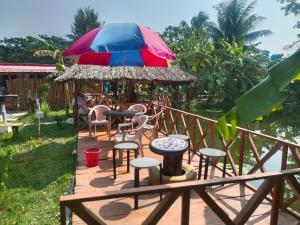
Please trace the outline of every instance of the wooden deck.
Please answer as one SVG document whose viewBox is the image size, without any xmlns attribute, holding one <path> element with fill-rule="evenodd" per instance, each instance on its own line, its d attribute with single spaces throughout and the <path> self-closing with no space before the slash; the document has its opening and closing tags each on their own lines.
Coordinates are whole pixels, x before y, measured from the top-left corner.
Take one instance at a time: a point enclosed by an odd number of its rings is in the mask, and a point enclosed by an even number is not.
<svg viewBox="0 0 300 225">
<path fill-rule="evenodd" d="M 125 189 L 133 186 L 133 171 L 132 167 L 130 173 L 126 173 L 126 161 L 124 153 L 123 166 L 121 160 L 118 160 L 117 175 L 117 179 L 113 180 L 112 159 L 112 147 L 115 142 L 109 140 L 105 132 L 98 132 L 95 137 L 90 138 L 87 131 L 80 131 L 78 135 L 78 165 L 76 171 L 76 179 L 75 194 L 83 193 L 86 194 L 101 190 L 105 191 Z M 126 198 L 106 200 L 85 203 L 83 204 L 108 224 L 128 224 L 132 225 L 139 224 L 151 213 L 159 201 L 159 195 L 145 195 L 139 197 L 139 210 L 133 210 L 133 198 Z M 236 184 L 229 184 L 229 185 L 213 187 L 209 192 L 212 197 L 219 206 L 232 218 L 236 216 L 251 197 L 254 192 L 242 185 Z M 190 224 L 212 224 L 210 225 L 224 224 L 215 214 L 203 201 L 198 195 L 192 193 L 190 208 Z M 255 211 L 246 224 L 270 224 L 270 217 L 271 203 L 265 199 L 260 206 Z M 179 197 L 158 224 L 171 224 L 173 225 L 180 224 L 181 208 L 181 200 Z M 89 168 L 85 167 L 85 149 L 94 146 L 100 147 L 102 151 L 99 163 L 99 167 Z M 300 221 L 286 213 L 280 211 L 279 224 L 300 225 Z M 145 156 L 149 156 L 157 158 L 161 160 L 160 156 L 156 155 L 149 150 L 147 146 L 149 140 L 146 134 L 143 138 L 144 150 Z M 148 174 L 148 170 L 141 170 L 142 185 L 150 185 L 147 178 Z M 85 224 L 77 216 L 73 216 L 73 225 Z M 199 156 L 194 156 L 192 162 L 196 170 L 198 170 L 198 164 Z M 216 169 L 215 176 L 220 176 L 221 172 Z M 185 155 L 185 160 L 187 159 L 187 155 Z"/>
</svg>

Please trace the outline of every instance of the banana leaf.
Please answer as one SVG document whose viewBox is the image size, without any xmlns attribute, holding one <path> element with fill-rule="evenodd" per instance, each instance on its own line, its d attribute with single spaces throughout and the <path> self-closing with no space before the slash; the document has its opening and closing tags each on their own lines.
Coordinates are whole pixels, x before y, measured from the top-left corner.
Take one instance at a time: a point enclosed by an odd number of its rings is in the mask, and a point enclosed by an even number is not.
<svg viewBox="0 0 300 225">
<path fill-rule="evenodd" d="M 253 121 L 257 118 L 262 116 L 272 111 L 272 109 L 283 103 L 286 99 L 283 93 L 284 88 L 293 80 L 299 76 L 300 72 L 300 50 L 269 69 L 269 75 L 263 80 L 243 95 L 236 100 L 235 106 L 219 119 L 217 125 L 219 134 L 223 136 L 227 141 L 233 139 L 233 135 L 228 135 L 228 129 L 224 128 L 224 117 L 228 127 L 227 120 L 232 124 L 241 126 Z M 236 121 L 233 120 L 232 114 L 236 114 Z M 231 133 L 236 134 L 233 130 Z M 236 126 L 230 126 L 231 128 Z"/>
</svg>

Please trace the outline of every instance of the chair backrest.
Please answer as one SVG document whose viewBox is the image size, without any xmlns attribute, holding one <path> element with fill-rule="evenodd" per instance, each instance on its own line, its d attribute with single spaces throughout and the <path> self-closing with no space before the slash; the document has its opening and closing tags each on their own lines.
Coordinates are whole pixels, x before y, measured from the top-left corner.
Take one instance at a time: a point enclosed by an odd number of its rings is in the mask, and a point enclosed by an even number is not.
<svg viewBox="0 0 300 225">
<path fill-rule="evenodd" d="M 136 129 L 140 129 L 144 127 L 146 124 L 148 120 L 148 116 L 146 115 L 143 115 L 136 117 L 134 120 L 135 123 L 137 123 Z"/>
<path fill-rule="evenodd" d="M 104 105 L 99 105 L 95 106 L 91 109 L 89 115 L 89 117 L 90 119 L 93 112 L 95 113 L 95 120 L 99 121 L 104 120 L 106 120 L 106 115 L 105 117 L 104 112 L 110 111 L 110 108 Z"/>
<path fill-rule="evenodd" d="M 153 124 L 156 128 L 158 126 L 159 122 L 160 119 L 163 114 L 163 109 L 161 109 L 161 111 L 154 115 L 151 120 L 154 120 Z"/>
<path fill-rule="evenodd" d="M 148 120 L 148 116 L 146 115 L 143 115 L 139 116 L 135 118 L 134 117 L 134 122 L 137 123 L 135 130 L 136 130 L 136 135 L 135 135 L 141 142 L 142 136 L 142 132 L 143 128 L 146 124 Z"/>
<path fill-rule="evenodd" d="M 141 113 L 143 113 L 138 115 L 140 115 L 145 114 L 147 111 L 147 109 L 145 105 L 141 104 L 135 104 L 131 106 L 127 109 L 129 110 L 136 111 Z"/>
</svg>

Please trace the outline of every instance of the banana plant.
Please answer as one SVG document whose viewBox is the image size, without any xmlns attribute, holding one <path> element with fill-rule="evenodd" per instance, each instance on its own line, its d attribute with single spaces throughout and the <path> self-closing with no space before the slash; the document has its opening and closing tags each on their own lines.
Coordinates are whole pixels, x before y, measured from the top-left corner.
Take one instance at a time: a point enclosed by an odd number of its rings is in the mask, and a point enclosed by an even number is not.
<svg viewBox="0 0 300 225">
<path fill-rule="evenodd" d="M 44 49 L 36 50 L 33 55 L 37 57 L 52 57 L 55 62 L 56 68 L 56 72 L 55 76 L 59 76 L 65 72 L 67 68 L 64 63 L 64 60 L 63 55 L 61 50 L 57 48 L 55 44 L 52 42 L 44 42 L 38 39 L 34 40 L 37 42 L 39 42 L 43 45 L 41 46 L 46 46 L 47 49 Z M 70 96 L 68 85 L 68 83 L 64 83 L 64 89 L 66 100 L 67 98 L 66 105 L 66 112 L 67 116 L 69 115 L 70 101 L 69 102 Z"/>
<path fill-rule="evenodd" d="M 237 125 L 242 126 L 254 120 L 259 117 L 267 114 L 280 105 L 285 101 L 284 88 L 292 81 L 300 78 L 300 51 L 297 52 L 270 68 L 268 72 L 268 76 L 244 94 L 235 101 L 235 106 L 219 119 L 217 123 L 217 130 L 220 136 L 223 136 L 226 141 L 232 140 L 236 137 L 237 133 L 236 129 Z"/>
</svg>

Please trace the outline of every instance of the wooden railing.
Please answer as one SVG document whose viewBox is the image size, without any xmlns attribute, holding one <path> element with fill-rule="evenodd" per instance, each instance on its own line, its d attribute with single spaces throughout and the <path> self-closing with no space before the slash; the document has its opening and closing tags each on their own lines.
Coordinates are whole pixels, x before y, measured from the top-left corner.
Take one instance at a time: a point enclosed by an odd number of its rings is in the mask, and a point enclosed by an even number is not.
<svg viewBox="0 0 300 225">
<path fill-rule="evenodd" d="M 191 145 L 194 155 L 192 159 L 198 161 L 197 154 L 199 148 L 206 147 L 212 147 L 222 149 L 227 152 L 229 161 L 230 170 L 226 170 L 229 177 L 200 181 L 195 181 L 180 183 L 127 189 L 114 192 L 101 192 L 90 195 L 77 195 L 61 197 L 61 224 L 66 225 L 65 210 L 67 206 L 70 209 L 84 221 L 88 224 L 106 224 L 102 220 L 82 204 L 85 202 L 94 201 L 154 193 L 159 193 L 163 192 L 165 195 L 163 199 L 149 216 L 145 220 L 142 224 L 156 224 L 163 216 L 179 196 L 182 196 L 182 209 L 181 224 L 189 224 L 189 216 L 190 194 L 191 190 L 195 190 L 198 194 L 225 224 L 244 224 L 263 200 L 268 198 L 272 203 L 272 211 L 270 224 L 277 224 L 279 209 L 290 213 L 300 219 L 299 214 L 293 210 L 293 206 L 300 203 L 300 185 L 297 178 L 300 173 L 300 145 L 294 143 L 257 132 L 238 127 L 238 135 L 234 140 L 227 142 L 216 134 L 216 125 L 217 121 L 197 115 L 172 108 L 167 106 L 163 106 L 164 113 L 159 122 L 159 131 L 166 135 L 173 133 L 184 133 L 190 136 L 191 140 Z M 231 183 L 241 183 L 255 190 L 254 195 L 246 204 L 236 218 L 232 219 L 218 206 L 205 190 L 208 186 L 228 184 Z M 276 160 L 278 172 L 267 172 L 266 164 L 272 157 L 281 152 L 280 158 Z M 249 186 L 249 182 L 254 180 L 264 180 L 262 184 L 258 187 Z M 154 113 L 158 112 L 162 107 L 155 105 L 150 106 Z M 218 165 L 214 165 L 220 169 Z"/>
<path fill-rule="evenodd" d="M 217 121 L 212 119 L 190 113 L 176 109 L 164 106 L 164 115 L 159 122 L 159 130 L 166 135 L 173 133 L 178 133 L 190 135 L 191 140 L 191 145 L 194 156 L 198 155 L 198 149 L 205 147 L 212 147 L 222 149 L 227 152 L 230 166 L 230 170 L 226 175 L 233 176 L 250 175 L 259 172 L 266 172 L 265 164 L 275 155 L 281 153 L 280 160 L 275 162 L 278 166 L 277 170 L 285 170 L 291 168 L 300 168 L 300 145 L 295 143 L 277 138 L 257 132 L 238 127 L 237 129 L 238 135 L 234 140 L 227 142 L 222 138 L 219 138 L 216 131 L 216 125 Z M 287 208 L 294 204 L 300 204 L 300 194 L 294 183 L 287 179 L 282 181 L 280 207 L 293 213 L 294 211 Z M 161 107 L 153 106 L 154 111 L 156 111 Z M 217 168 L 221 169 L 217 164 Z"/>
<path fill-rule="evenodd" d="M 157 224 L 167 211 L 171 207 L 178 197 L 182 197 L 181 218 L 181 225 L 189 225 L 190 203 L 190 195 L 192 190 L 196 192 L 203 200 L 225 224 L 232 225 L 237 225 L 244 224 L 248 220 L 255 210 L 272 190 L 273 188 L 273 196 L 270 225 L 274 225 L 278 224 L 278 218 L 281 201 L 282 185 L 283 180 L 287 180 L 294 185 L 299 195 L 300 193 L 300 185 L 294 175 L 300 174 L 300 169 L 294 169 L 277 172 L 273 172 L 233 177 L 196 181 L 169 184 L 165 185 L 150 186 L 137 188 L 131 188 L 119 191 L 105 192 L 101 192 L 90 194 L 80 194 L 60 197 L 60 207 L 61 225 L 66 225 L 66 206 L 70 209 L 85 222 L 92 225 L 105 225 L 106 223 L 85 206 L 83 203 L 94 201 L 126 197 L 130 197 L 136 195 L 152 194 L 159 193 L 164 193 L 164 196 L 162 200 L 142 223 L 144 225 L 150 225 Z M 215 202 L 205 189 L 210 186 L 237 183 L 243 183 L 254 180 L 263 180 L 263 182 L 257 190 L 244 206 L 234 219 L 230 218 L 226 212 L 217 204 Z"/>
</svg>

